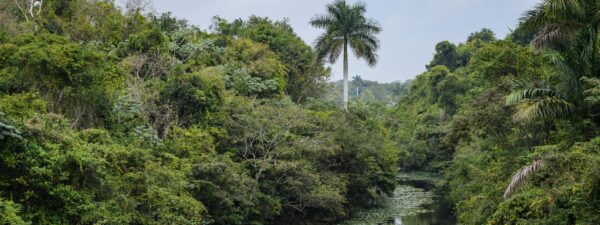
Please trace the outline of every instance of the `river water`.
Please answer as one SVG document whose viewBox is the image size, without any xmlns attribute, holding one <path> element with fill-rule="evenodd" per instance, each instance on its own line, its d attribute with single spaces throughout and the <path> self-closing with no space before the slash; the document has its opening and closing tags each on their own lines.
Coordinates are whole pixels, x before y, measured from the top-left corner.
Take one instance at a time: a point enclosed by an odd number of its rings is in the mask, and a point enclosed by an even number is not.
<svg viewBox="0 0 600 225">
<path fill-rule="evenodd" d="M 407 181 L 405 180 L 402 185 L 398 186 L 393 195 L 382 202 L 381 207 L 365 210 L 352 215 L 351 219 L 338 225 L 456 225 L 456 219 L 451 205 L 439 192 L 435 186 L 429 182 L 421 180 L 415 180 Z"/>
</svg>

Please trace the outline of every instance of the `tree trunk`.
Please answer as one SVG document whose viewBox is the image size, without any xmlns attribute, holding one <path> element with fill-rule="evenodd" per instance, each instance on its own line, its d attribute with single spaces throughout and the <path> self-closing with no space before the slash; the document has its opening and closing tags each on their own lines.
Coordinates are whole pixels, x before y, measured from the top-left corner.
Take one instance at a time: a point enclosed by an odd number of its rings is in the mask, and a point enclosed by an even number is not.
<svg viewBox="0 0 600 225">
<path fill-rule="evenodd" d="M 345 42 L 344 45 L 344 49 L 343 70 L 344 74 L 343 89 L 343 104 L 344 110 L 348 111 L 348 51 L 347 42 Z"/>
</svg>

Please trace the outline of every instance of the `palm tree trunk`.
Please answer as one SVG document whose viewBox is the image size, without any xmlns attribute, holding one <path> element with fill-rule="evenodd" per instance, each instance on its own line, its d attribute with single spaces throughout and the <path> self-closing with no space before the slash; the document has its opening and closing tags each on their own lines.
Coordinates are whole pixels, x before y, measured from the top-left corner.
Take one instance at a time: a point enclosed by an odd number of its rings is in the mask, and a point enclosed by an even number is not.
<svg viewBox="0 0 600 225">
<path fill-rule="evenodd" d="M 344 74 L 343 89 L 343 104 L 344 110 L 348 111 L 348 88 L 349 90 L 348 83 L 348 79 L 349 81 L 348 74 L 348 51 L 347 42 L 345 42 L 344 45 L 344 53 L 343 70 Z"/>
</svg>

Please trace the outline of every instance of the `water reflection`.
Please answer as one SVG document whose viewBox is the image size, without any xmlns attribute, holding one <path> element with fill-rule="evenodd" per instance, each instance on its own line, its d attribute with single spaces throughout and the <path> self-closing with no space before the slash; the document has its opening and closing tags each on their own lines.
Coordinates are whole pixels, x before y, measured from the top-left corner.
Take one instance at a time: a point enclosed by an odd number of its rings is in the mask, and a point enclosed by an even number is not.
<svg viewBox="0 0 600 225">
<path fill-rule="evenodd" d="M 435 203 L 424 208 L 430 208 L 430 211 L 420 213 L 412 215 L 403 216 L 399 218 L 395 218 L 393 224 L 398 225 L 402 224 L 403 225 L 456 225 L 456 220 L 455 216 L 453 212 L 452 205 L 447 201 L 438 196 L 436 196 L 437 199 L 433 202 Z"/>
<path fill-rule="evenodd" d="M 341 224 L 342 225 L 435 225 L 455 225 L 456 221 L 451 204 L 442 197 L 444 195 L 435 193 L 431 186 L 420 183 L 412 183 L 409 185 L 400 185 L 392 197 L 380 208 L 366 210 L 354 216 L 354 218 Z"/>
</svg>

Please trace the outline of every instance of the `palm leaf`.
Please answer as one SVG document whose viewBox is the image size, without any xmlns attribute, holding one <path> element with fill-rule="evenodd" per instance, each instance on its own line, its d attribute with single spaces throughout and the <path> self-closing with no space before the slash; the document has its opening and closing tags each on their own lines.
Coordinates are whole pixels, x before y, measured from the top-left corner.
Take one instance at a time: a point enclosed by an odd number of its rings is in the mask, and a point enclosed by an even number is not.
<svg viewBox="0 0 600 225">
<path fill-rule="evenodd" d="M 582 60 L 583 59 L 587 59 L 587 60 L 591 59 L 594 51 L 596 51 L 596 47 L 593 45 L 596 43 L 597 35 L 596 28 L 591 26 L 587 26 L 581 33 L 581 39 L 583 43 L 581 55 Z"/>
<path fill-rule="evenodd" d="M 556 91 L 550 89 L 540 88 L 534 88 L 530 89 L 526 89 L 515 91 L 508 96 L 507 95 L 506 101 L 506 105 L 512 105 L 518 103 L 523 100 L 528 99 L 533 99 L 547 97 L 560 97 L 560 93 Z"/>
<path fill-rule="evenodd" d="M 517 112 L 513 116 L 513 120 L 517 122 L 530 122 L 542 120 L 550 120 L 569 117 L 573 114 L 572 106 L 567 102 L 563 100 L 552 98 L 547 98 L 543 99 L 530 100 L 524 101 L 518 104 L 517 108 Z"/>
<path fill-rule="evenodd" d="M 375 53 L 378 46 L 377 43 L 372 43 L 368 40 L 366 40 L 360 37 L 361 36 L 357 36 L 351 38 L 349 43 L 353 50 L 356 56 L 360 58 L 364 58 L 369 66 L 373 66 L 376 64 L 378 55 Z"/>
<path fill-rule="evenodd" d="M 589 21 L 590 14 L 595 14 L 595 7 L 589 7 L 584 0 L 546 0 L 534 7 L 534 9 L 527 11 L 520 20 L 522 29 L 529 31 L 539 31 L 533 39 L 532 44 L 534 47 L 539 49 L 560 41 L 568 39 L 583 28 Z"/>
<path fill-rule="evenodd" d="M 570 24 L 566 23 L 557 23 L 551 24 L 545 26 L 534 38 L 531 43 L 532 46 L 537 49 L 540 49 L 550 45 L 551 44 L 559 42 L 567 39 L 572 36 L 574 31 L 575 31 L 574 27 Z"/>
<path fill-rule="evenodd" d="M 536 88 L 533 89 L 528 89 L 516 91 L 512 93 L 507 97 L 506 102 L 507 105 L 517 105 L 517 110 L 513 116 L 513 120 L 516 122 L 530 122 L 542 120 L 551 120 L 561 118 L 567 118 L 575 114 L 574 105 L 563 99 L 561 95 L 556 91 L 548 89 Z"/>
<path fill-rule="evenodd" d="M 507 199 L 511 197 L 516 191 L 520 186 L 522 186 L 526 179 L 533 174 L 545 167 L 545 161 L 541 160 L 536 160 L 531 164 L 523 167 L 514 174 L 509 185 L 507 187 L 503 195 L 504 199 Z"/>
<path fill-rule="evenodd" d="M 320 61 L 327 59 L 328 62 L 333 63 L 338 59 L 342 51 L 344 42 L 343 40 L 337 32 L 338 31 L 328 31 L 317 38 L 315 42 L 315 47 L 317 54 L 317 60 Z"/>
<path fill-rule="evenodd" d="M 552 12 L 552 16 L 559 16 L 565 18 L 571 17 L 574 18 L 581 18 L 585 16 L 586 12 L 586 3 L 582 0 L 548 0 L 547 8 L 548 7 L 548 12 Z"/>
<path fill-rule="evenodd" d="M 520 19 L 520 27 L 525 30 L 530 31 L 532 31 L 544 26 L 545 26 L 546 22 L 546 20 L 544 16 L 545 14 L 546 2 L 542 2 L 542 3 L 537 4 L 533 9 L 526 11 Z"/>
<path fill-rule="evenodd" d="M 366 19 L 360 23 L 357 23 L 356 25 L 356 29 L 352 32 L 355 33 L 361 33 L 374 34 L 378 33 L 382 31 L 382 29 L 380 25 L 377 21 L 370 19 Z"/>
<path fill-rule="evenodd" d="M 325 28 L 335 22 L 335 19 L 333 18 L 329 15 L 315 15 L 317 16 L 313 17 L 309 23 L 313 26 L 319 28 Z"/>
<path fill-rule="evenodd" d="M 555 74 L 558 75 L 559 80 L 562 81 L 563 86 L 562 88 L 567 96 L 574 96 L 576 92 L 580 92 L 581 88 L 581 83 L 580 79 L 581 75 L 574 70 L 560 53 L 555 51 L 548 51 L 543 57 L 553 66 L 555 70 Z"/>
</svg>

